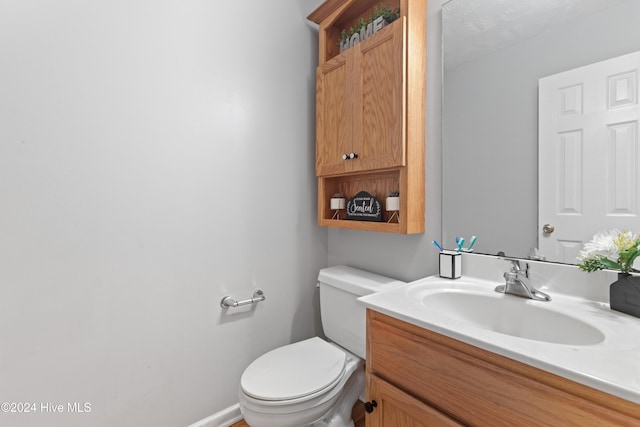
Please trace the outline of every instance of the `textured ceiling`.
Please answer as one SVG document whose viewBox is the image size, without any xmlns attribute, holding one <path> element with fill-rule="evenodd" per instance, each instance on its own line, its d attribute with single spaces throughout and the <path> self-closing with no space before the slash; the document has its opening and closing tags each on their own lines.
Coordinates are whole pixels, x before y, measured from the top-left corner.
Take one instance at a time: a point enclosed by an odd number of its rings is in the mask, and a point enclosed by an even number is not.
<svg viewBox="0 0 640 427">
<path fill-rule="evenodd" d="M 451 0 L 443 5 L 443 25 L 444 67 L 449 68 L 491 52 L 511 45 L 525 39 L 533 37 L 556 25 L 628 1 L 639 1 L 637 0 Z"/>
</svg>

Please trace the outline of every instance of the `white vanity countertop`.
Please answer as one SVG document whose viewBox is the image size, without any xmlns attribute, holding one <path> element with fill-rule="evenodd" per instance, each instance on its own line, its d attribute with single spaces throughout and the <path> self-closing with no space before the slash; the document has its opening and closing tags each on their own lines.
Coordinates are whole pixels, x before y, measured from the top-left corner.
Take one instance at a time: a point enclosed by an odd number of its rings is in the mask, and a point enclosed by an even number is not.
<svg viewBox="0 0 640 427">
<path fill-rule="evenodd" d="M 554 311 L 567 314 L 593 326 L 604 334 L 604 341 L 589 345 L 574 345 L 551 343 L 518 337 L 492 331 L 455 318 L 437 310 L 430 310 L 421 303 L 422 299 L 431 292 L 446 288 L 463 291 L 491 292 L 499 282 L 464 276 L 460 279 L 452 280 L 431 276 L 394 289 L 362 297 L 358 300 L 367 307 L 412 324 L 544 370 L 636 403 L 640 404 L 640 319 L 610 310 L 607 303 L 594 301 L 581 297 L 568 295 L 541 288 L 552 296 L 552 302 L 535 301 L 508 295 L 501 297 L 522 299 L 522 304 L 548 304 Z M 477 310 L 484 310 L 479 304 Z"/>
</svg>

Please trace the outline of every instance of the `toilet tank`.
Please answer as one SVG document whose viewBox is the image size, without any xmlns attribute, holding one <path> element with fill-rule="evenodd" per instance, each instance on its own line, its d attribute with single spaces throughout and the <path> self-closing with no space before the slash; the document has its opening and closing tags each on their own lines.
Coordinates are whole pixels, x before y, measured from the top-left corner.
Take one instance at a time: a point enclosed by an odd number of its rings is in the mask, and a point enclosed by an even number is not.
<svg viewBox="0 0 640 427">
<path fill-rule="evenodd" d="M 320 270 L 318 278 L 320 293 L 320 303 L 322 324 L 324 333 L 328 339 L 363 359 L 365 358 L 366 342 L 366 307 L 357 301 L 359 297 L 403 285 L 406 283 L 361 270 L 345 266 L 336 266 Z"/>
</svg>

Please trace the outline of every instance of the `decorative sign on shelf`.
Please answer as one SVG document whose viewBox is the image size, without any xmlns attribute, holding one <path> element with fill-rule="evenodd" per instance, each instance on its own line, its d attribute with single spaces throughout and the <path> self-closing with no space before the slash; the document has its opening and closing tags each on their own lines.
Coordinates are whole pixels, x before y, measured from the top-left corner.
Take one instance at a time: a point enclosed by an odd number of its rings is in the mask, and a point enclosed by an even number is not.
<svg viewBox="0 0 640 427">
<path fill-rule="evenodd" d="M 340 34 L 340 39 L 337 44 L 340 48 L 341 53 L 371 36 L 400 17 L 400 8 L 392 9 L 390 1 L 385 5 L 380 2 L 373 10 L 369 16 L 368 20 L 364 20 L 364 16 L 359 19 L 357 24 L 349 29 L 349 32 L 344 28 Z"/>
<path fill-rule="evenodd" d="M 371 221 L 382 221 L 382 206 L 380 200 L 372 195 L 365 191 L 361 191 L 353 197 L 348 199 L 346 207 L 346 219 L 350 220 Z"/>
<path fill-rule="evenodd" d="M 374 20 L 361 28 L 358 32 L 354 32 L 350 37 L 345 37 L 339 44 L 341 53 L 364 40 L 377 32 L 383 28 L 387 23 L 383 17 L 379 16 Z"/>
</svg>

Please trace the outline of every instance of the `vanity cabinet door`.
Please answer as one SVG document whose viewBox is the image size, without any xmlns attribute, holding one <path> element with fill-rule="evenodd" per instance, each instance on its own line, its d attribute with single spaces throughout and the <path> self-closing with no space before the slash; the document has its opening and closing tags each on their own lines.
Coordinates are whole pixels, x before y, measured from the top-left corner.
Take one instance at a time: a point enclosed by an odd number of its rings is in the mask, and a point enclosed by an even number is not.
<svg viewBox="0 0 640 427">
<path fill-rule="evenodd" d="M 407 394 L 376 376 L 370 375 L 367 381 L 367 400 L 370 402 L 375 400 L 377 405 L 366 418 L 366 427 L 388 427 L 392 426 L 413 427 L 427 426 L 432 427 L 463 426 L 446 415 Z"/>
</svg>

